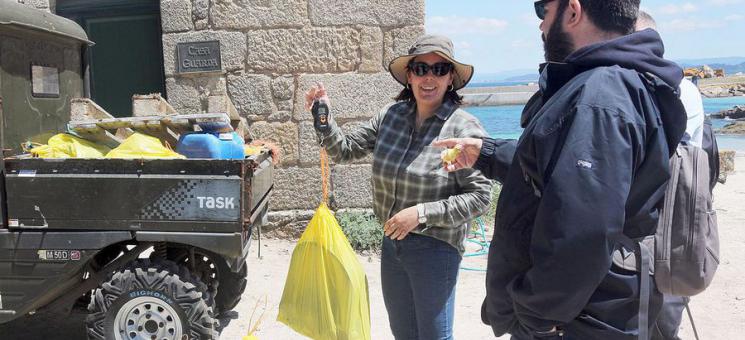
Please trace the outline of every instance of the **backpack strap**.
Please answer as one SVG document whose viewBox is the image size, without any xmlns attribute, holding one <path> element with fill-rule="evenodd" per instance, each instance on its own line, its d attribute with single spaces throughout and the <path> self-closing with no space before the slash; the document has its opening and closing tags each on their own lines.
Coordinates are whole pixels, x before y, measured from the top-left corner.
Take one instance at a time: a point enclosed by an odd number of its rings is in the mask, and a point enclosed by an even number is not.
<svg viewBox="0 0 745 340">
<path fill-rule="evenodd" d="M 649 305 L 651 297 L 650 284 L 650 264 L 652 257 L 650 250 L 642 240 L 634 240 L 623 234 L 619 239 L 621 245 L 637 254 L 636 258 L 637 262 L 637 268 L 640 268 L 639 306 L 638 321 L 639 335 L 638 340 L 650 340 L 649 329 Z"/>
<path fill-rule="evenodd" d="M 720 176 L 720 163 L 718 145 L 712 127 L 710 118 L 706 116 L 703 128 L 703 134 L 702 147 L 708 156 L 710 172 L 710 191 L 712 190 L 718 181 Z"/>
</svg>

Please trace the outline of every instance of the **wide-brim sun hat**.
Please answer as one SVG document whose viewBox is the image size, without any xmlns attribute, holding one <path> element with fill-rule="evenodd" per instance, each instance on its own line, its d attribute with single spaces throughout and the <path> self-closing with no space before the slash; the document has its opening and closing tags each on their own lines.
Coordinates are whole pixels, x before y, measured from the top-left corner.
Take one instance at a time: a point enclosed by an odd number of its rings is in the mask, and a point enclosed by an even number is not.
<svg viewBox="0 0 745 340">
<path fill-rule="evenodd" d="M 453 43 L 449 38 L 437 35 L 423 35 L 417 39 L 415 43 L 410 48 L 407 55 L 400 56 L 392 60 L 389 65 L 389 70 L 392 76 L 400 83 L 405 86 L 408 86 L 407 67 L 410 61 L 418 56 L 430 53 L 435 53 L 454 65 L 453 74 L 453 90 L 458 90 L 466 86 L 473 76 L 474 69 L 472 65 L 465 64 L 459 62 L 453 57 L 454 53 Z"/>
</svg>

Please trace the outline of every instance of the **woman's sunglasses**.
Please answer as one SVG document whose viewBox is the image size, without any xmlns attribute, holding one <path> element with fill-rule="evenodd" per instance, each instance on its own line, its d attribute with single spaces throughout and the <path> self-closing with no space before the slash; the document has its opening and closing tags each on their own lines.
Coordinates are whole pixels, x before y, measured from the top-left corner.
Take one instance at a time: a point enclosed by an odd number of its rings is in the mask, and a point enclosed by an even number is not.
<svg viewBox="0 0 745 340">
<path fill-rule="evenodd" d="M 408 64 L 408 69 L 414 73 L 415 75 L 420 77 L 424 76 L 431 71 L 434 76 L 441 77 L 446 75 L 452 71 L 454 67 L 452 63 L 443 62 L 437 63 L 433 65 L 429 65 L 423 62 L 412 62 Z"/>
<path fill-rule="evenodd" d="M 554 0 L 541 0 L 535 2 L 534 5 L 535 10 L 536 14 L 540 20 L 545 20 L 546 12 L 546 5 L 552 1 Z"/>
</svg>

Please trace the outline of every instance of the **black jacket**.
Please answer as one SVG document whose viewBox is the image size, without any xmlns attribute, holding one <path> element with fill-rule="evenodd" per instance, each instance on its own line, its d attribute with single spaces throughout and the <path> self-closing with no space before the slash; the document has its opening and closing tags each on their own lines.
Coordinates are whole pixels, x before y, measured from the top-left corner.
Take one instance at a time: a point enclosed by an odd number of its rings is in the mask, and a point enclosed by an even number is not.
<svg viewBox="0 0 745 340">
<path fill-rule="evenodd" d="M 503 183 L 489 256 L 487 279 L 487 295 L 482 308 L 482 320 L 493 327 L 495 335 L 510 333 L 517 339 L 533 339 L 556 326 L 565 331 L 565 339 L 636 339 L 637 325 L 639 276 L 611 265 L 611 254 L 618 246 L 622 233 L 633 238 L 654 234 L 659 206 L 669 174 L 668 160 L 685 130 L 686 115 L 677 93 L 683 70 L 663 58 L 664 48 L 658 34 L 650 29 L 616 39 L 585 47 L 570 55 L 564 63 L 549 63 L 543 68 L 541 91 L 526 107 L 523 121 L 525 129 L 514 150 L 508 142 L 486 139 L 476 166 L 488 176 Z M 652 298 L 650 313 L 654 318 L 662 300 L 658 292 Z"/>
</svg>

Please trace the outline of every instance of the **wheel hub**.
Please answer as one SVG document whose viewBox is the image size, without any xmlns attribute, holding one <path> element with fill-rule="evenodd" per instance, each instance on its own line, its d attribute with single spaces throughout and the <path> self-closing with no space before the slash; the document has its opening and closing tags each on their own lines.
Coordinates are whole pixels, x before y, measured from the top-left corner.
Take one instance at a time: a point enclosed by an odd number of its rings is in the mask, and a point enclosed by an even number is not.
<svg viewBox="0 0 745 340">
<path fill-rule="evenodd" d="M 210 258 L 203 254 L 196 252 L 193 264 L 190 263 L 190 258 L 186 257 L 183 261 L 186 265 L 194 265 L 193 266 L 192 273 L 201 279 L 201 281 L 207 284 L 209 290 L 212 292 L 216 291 L 219 282 L 217 266 Z"/>
<path fill-rule="evenodd" d="M 116 340 L 172 340 L 181 339 L 183 334 L 181 319 L 173 308 L 163 301 L 156 298 L 146 297 L 138 297 L 129 301 L 120 308 L 115 318 L 114 323 L 116 334 Z"/>
</svg>

